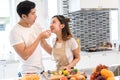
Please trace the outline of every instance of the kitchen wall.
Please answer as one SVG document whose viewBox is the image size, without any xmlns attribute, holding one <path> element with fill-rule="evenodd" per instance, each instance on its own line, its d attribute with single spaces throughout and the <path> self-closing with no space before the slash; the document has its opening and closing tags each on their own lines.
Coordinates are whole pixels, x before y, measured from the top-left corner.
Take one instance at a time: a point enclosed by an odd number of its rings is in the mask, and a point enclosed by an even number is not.
<svg viewBox="0 0 120 80">
<path fill-rule="evenodd" d="M 113 10 L 117 10 L 117 9 L 116 5 L 115 8 L 97 8 L 98 7 L 94 8 L 82 8 L 79 10 L 75 11 L 71 11 L 70 6 L 71 6 L 70 4 L 70 0 L 63 0 L 63 13 L 65 16 L 70 18 L 71 19 L 70 26 L 72 32 L 75 38 L 80 38 L 81 42 L 82 51 L 83 50 L 87 49 L 85 48 L 96 47 L 101 43 L 111 42 L 110 38 L 111 32 L 110 33 L 111 24 L 112 20 L 110 14 L 111 16 L 110 11 L 113 9 Z M 78 7 L 80 7 L 79 5 Z"/>
</svg>

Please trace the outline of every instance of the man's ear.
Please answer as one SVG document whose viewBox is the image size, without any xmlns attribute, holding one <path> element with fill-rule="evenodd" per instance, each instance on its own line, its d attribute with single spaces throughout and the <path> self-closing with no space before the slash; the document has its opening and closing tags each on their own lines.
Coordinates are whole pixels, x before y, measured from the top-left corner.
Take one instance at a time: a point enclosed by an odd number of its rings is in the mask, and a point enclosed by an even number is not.
<svg viewBox="0 0 120 80">
<path fill-rule="evenodd" d="M 25 14 L 22 14 L 22 15 L 23 20 L 26 16 Z"/>
</svg>

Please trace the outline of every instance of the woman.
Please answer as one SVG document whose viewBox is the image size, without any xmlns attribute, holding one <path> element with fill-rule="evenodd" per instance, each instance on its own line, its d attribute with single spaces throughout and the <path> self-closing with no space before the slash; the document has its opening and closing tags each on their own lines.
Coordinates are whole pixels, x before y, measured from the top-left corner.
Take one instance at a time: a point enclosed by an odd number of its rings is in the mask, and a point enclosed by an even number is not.
<svg viewBox="0 0 120 80">
<path fill-rule="evenodd" d="M 62 68 L 70 69 L 70 68 L 75 66 L 78 62 L 80 59 L 79 49 L 78 45 L 76 41 L 72 36 L 71 32 L 70 31 L 68 21 L 69 23 L 70 19 L 66 18 L 62 15 L 56 15 L 52 17 L 52 21 L 50 26 L 51 32 L 56 34 L 57 37 L 56 38 L 55 43 L 52 49 L 50 49 L 50 46 L 46 46 L 47 50 L 48 48 L 48 53 L 52 54 L 56 62 L 57 70 L 61 69 Z"/>
</svg>

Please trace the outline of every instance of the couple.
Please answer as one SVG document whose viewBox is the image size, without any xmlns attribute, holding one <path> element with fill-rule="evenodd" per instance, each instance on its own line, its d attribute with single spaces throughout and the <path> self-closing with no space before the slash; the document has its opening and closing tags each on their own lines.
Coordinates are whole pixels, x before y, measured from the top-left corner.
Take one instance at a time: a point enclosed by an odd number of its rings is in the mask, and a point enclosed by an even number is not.
<svg viewBox="0 0 120 80">
<path fill-rule="evenodd" d="M 17 6 L 17 12 L 20 18 L 19 22 L 15 25 L 11 31 L 10 36 L 10 40 L 11 44 L 17 53 L 20 57 L 21 65 L 21 72 L 25 73 L 32 72 L 37 72 L 42 69 L 43 69 L 42 61 L 41 48 L 41 47 L 51 55 L 53 55 L 56 62 L 57 69 L 63 68 L 70 69 L 70 68 L 75 66 L 78 61 L 79 61 L 80 57 L 78 46 L 78 45 L 75 39 L 73 38 L 71 32 L 70 34 L 69 24 L 68 26 L 69 19 L 68 19 L 61 15 L 56 15 L 52 17 L 52 21 L 50 27 L 51 30 L 47 30 L 42 32 L 42 29 L 40 25 L 36 23 L 35 22 L 36 18 L 37 18 L 36 14 L 35 3 L 31 1 L 21 1 Z M 55 43 L 53 47 L 52 47 L 44 40 L 49 37 L 50 37 L 51 33 L 51 32 L 56 34 L 57 35 Z"/>
</svg>

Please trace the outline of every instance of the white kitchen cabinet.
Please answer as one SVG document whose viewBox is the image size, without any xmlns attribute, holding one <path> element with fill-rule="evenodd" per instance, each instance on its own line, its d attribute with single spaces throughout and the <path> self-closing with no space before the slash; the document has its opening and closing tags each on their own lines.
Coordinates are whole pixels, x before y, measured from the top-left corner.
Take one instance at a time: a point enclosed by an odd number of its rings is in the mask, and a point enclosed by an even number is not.
<svg viewBox="0 0 120 80">
<path fill-rule="evenodd" d="M 81 8 L 98 8 L 99 2 L 99 0 L 80 0 L 81 4 L 80 5 Z"/>
<path fill-rule="evenodd" d="M 99 6 L 97 7 L 106 8 L 118 8 L 119 0 L 99 0 L 100 2 L 99 1 Z"/>
<path fill-rule="evenodd" d="M 12 61 L 14 62 L 10 61 L 2 62 L 0 60 L 0 80 L 3 80 L 16 77 L 19 75 L 17 75 L 18 73 L 19 62 L 17 61 Z"/>
<path fill-rule="evenodd" d="M 83 8 L 118 8 L 119 0 L 80 0 L 80 7 Z"/>
<path fill-rule="evenodd" d="M 79 10 L 89 8 L 87 9 L 94 8 L 118 8 L 119 0 L 69 0 L 69 11 L 71 12 L 78 11 Z"/>
</svg>

